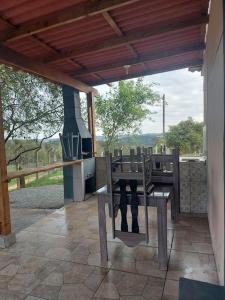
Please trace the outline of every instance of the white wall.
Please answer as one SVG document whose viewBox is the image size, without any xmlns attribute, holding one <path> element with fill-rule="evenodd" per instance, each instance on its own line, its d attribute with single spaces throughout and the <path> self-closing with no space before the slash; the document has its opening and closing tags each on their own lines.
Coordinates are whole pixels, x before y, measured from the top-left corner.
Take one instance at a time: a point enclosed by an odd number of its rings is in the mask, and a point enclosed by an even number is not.
<svg viewBox="0 0 225 300">
<path fill-rule="evenodd" d="M 208 212 L 209 222 L 213 246 L 217 268 L 219 276 L 220 284 L 224 284 L 224 167 L 223 169 L 224 161 L 224 64 L 223 41 L 223 0 L 212 0 L 210 14 L 210 19 L 207 37 L 207 46 L 205 54 L 204 73 L 205 110 L 205 118 L 207 134 L 208 160 Z"/>
</svg>

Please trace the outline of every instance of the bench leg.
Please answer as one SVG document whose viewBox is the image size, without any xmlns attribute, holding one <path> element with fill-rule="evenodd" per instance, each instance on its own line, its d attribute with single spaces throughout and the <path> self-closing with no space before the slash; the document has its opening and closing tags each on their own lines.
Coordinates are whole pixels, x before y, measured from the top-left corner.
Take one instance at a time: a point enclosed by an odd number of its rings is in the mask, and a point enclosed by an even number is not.
<svg viewBox="0 0 225 300">
<path fill-rule="evenodd" d="M 167 254 L 167 203 L 164 199 L 164 201 L 159 201 L 159 206 L 157 207 L 158 227 L 158 252 L 159 266 L 161 270 L 166 270 L 167 268 L 167 259 L 168 261 Z"/>
<path fill-rule="evenodd" d="M 102 265 L 107 265 L 108 258 L 107 241 L 106 221 L 105 206 L 105 202 L 101 195 L 98 195 L 98 211 L 99 225 L 99 229 L 100 247 L 101 261 Z"/>
</svg>

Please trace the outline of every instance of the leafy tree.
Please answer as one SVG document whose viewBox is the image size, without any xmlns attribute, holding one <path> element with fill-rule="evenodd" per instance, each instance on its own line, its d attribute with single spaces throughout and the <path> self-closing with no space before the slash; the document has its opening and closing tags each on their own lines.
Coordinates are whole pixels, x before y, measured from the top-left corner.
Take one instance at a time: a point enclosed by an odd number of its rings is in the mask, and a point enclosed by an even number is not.
<svg viewBox="0 0 225 300">
<path fill-rule="evenodd" d="M 105 149 L 111 151 L 113 146 L 121 135 L 128 134 L 132 134 L 140 131 L 140 123 L 147 117 L 151 118 L 152 113 L 149 106 L 161 100 L 159 94 L 153 91 L 152 87 L 153 85 L 144 84 L 143 78 L 140 78 L 136 81 L 121 81 L 115 86 L 105 95 L 100 95 L 96 97 L 95 108 L 96 106 L 97 125 L 102 129 L 104 137 L 106 138 Z"/>
<path fill-rule="evenodd" d="M 203 139 L 203 123 L 194 121 L 190 116 L 187 120 L 181 122 L 174 126 L 170 126 L 168 131 L 165 135 L 166 145 L 170 148 L 175 147 L 179 147 L 181 153 L 186 154 L 197 153 L 201 153 L 202 151 Z"/>
<path fill-rule="evenodd" d="M 55 134 L 60 131 L 63 123 L 63 102 L 60 87 L 52 83 L 48 83 L 40 78 L 20 71 L 16 72 L 11 68 L 0 64 L 0 78 L 3 83 L 1 87 L 1 96 L 3 103 L 3 112 L 4 110 L 3 120 L 5 132 L 5 143 L 13 139 L 21 139 L 32 140 L 31 146 L 24 149 L 14 157 L 11 157 L 8 162 L 11 162 L 17 159 L 24 153 L 40 148 L 43 141 L 51 137 Z"/>
</svg>

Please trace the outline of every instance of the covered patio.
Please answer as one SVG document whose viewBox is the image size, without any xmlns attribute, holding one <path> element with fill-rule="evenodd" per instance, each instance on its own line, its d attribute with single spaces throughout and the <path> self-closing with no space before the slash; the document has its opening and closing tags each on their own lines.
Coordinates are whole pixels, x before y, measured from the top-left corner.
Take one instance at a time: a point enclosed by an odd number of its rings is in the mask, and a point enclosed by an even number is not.
<svg viewBox="0 0 225 300">
<path fill-rule="evenodd" d="M 111 234 L 111 221 L 107 220 L 109 261 L 107 266 L 102 265 L 100 257 L 97 203 L 96 196 L 84 202 L 69 204 L 49 215 L 17 234 L 17 240 L 16 244 L 0 252 L 0 299 L 58 299 L 63 300 L 82 299 L 86 300 L 91 299 L 154 300 L 158 299 L 171 300 L 178 299 L 179 281 L 180 277 L 218 284 L 218 277 L 211 242 L 207 218 L 197 216 L 182 216 L 175 226 L 170 220 L 170 210 L 168 207 L 168 254 L 169 258 L 168 269 L 164 271 L 159 270 L 157 248 L 157 209 L 151 208 L 149 212 L 149 219 L 150 241 L 147 247 L 144 243 L 134 248 L 129 248 L 117 239 L 113 240 Z M 143 226 L 143 220 L 140 216 L 140 226 Z"/>
<path fill-rule="evenodd" d="M 63 162 L 59 166 L 64 168 L 64 199 L 65 207 L 44 218 L 17 234 L 15 244 L 15 236 L 11 229 L 10 209 L 8 191 L 8 180 L 14 177 L 6 172 L 2 108 L 0 114 L 0 246 L 7 248 L 0 251 L 0 299 L 120 299 L 124 300 L 149 299 L 178 299 L 178 288 L 180 276 L 187 278 L 224 286 L 224 116 L 224 56 L 223 47 L 224 9 L 222 0 L 213 0 L 209 8 L 209 0 L 152 0 L 116 0 L 98 1 L 74 0 L 65 2 L 53 0 L 41 1 L 11 1 L 2 1 L 0 9 L 0 62 L 42 77 L 62 86 L 64 106 L 64 136 L 79 133 L 84 142 L 78 151 L 79 155 L 71 161 Z M 155 208 L 150 208 L 150 241 L 148 245 L 140 245 L 134 248 L 129 248 L 117 240 L 113 240 L 109 232 L 109 258 L 108 265 L 103 265 L 100 259 L 97 202 L 95 196 L 85 202 L 76 202 L 84 199 L 85 185 L 93 192 L 93 175 L 84 179 L 81 175 L 86 162 L 95 160 L 96 142 L 94 104 L 95 86 L 121 80 L 175 70 L 188 67 L 191 71 L 201 71 L 204 76 L 206 138 L 208 161 L 208 194 L 209 200 L 208 219 L 201 216 L 180 215 L 175 225 L 170 219 L 170 209 L 168 205 L 168 263 L 167 270 L 163 271 L 158 268 L 157 237 L 157 214 Z M 89 133 L 79 122 L 79 92 L 87 93 L 88 125 Z M 192 287 L 185 287 L 186 294 L 179 299 L 192 299 Z M 219 289 L 221 300 L 223 291 Z"/>
</svg>

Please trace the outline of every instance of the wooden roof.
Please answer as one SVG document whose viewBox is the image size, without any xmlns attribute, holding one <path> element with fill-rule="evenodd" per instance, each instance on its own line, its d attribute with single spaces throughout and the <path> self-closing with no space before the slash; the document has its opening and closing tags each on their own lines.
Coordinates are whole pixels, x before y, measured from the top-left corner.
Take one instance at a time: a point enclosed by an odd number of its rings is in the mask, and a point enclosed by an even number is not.
<svg viewBox="0 0 225 300">
<path fill-rule="evenodd" d="M 53 81 L 70 85 L 82 91 L 87 92 L 93 91 L 92 86 L 124 79 L 187 67 L 201 66 L 203 61 L 203 52 L 205 45 L 205 32 L 208 19 L 208 8 L 209 0 L 81 0 L 71 0 L 67 1 L 49 0 L 1 0 L 0 13 L 0 61 L 42 76 Z"/>
</svg>

